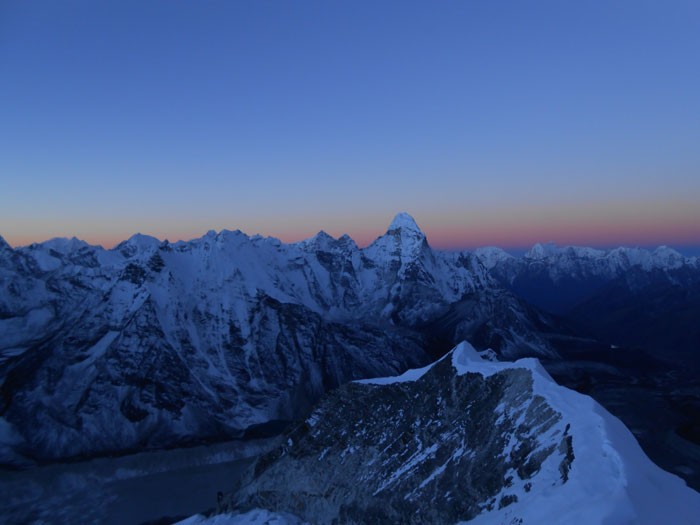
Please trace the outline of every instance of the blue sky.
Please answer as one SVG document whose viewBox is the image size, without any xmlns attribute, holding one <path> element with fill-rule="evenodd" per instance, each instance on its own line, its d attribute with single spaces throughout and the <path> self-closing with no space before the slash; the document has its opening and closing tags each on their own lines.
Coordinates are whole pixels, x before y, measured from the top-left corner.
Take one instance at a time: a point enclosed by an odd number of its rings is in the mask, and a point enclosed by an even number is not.
<svg viewBox="0 0 700 525">
<path fill-rule="evenodd" d="M 12 245 L 72 234 L 108 246 L 138 231 L 173 240 L 197 236 L 209 229 L 228 228 L 298 240 L 323 229 L 337 235 L 347 232 L 364 244 L 382 232 L 397 211 L 410 211 L 436 246 L 450 248 L 494 244 L 522 247 L 537 241 L 599 245 L 700 245 L 700 3 L 687 1 L 483 2 L 74 2 L 4 1 L 0 9 L 0 232 Z"/>
</svg>

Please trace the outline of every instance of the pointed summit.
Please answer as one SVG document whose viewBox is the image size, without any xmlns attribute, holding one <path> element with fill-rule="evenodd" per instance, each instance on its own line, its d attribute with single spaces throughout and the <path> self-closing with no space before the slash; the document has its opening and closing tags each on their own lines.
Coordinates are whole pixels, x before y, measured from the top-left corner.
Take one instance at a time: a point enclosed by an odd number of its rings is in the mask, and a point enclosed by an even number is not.
<svg viewBox="0 0 700 525">
<path fill-rule="evenodd" d="M 544 259 L 555 254 L 560 250 L 554 242 L 549 242 L 544 244 L 540 243 L 536 243 L 530 250 L 525 253 L 524 257 L 528 259 Z"/>
<path fill-rule="evenodd" d="M 323 230 L 320 230 L 317 234 L 310 239 L 308 240 L 315 240 L 318 242 L 324 242 L 335 241 L 336 239 Z"/>
<path fill-rule="evenodd" d="M 402 261 L 412 260 L 420 257 L 425 254 L 432 258 L 426 236 L 408 213 L 402 212 L 395 216 L 386 233 L 378 238 L 364 250 L 364 255 L 371 259 L 385 261 L 398 258 Z"/>
<path fill-rule="evenodd" d="M 304 249 L 321 250 L 327 251 L 332 244 L 337 240 L 323 230 L 320 230 L 317 234 L 312 237 L 306 239 L 297 243 L 297 245 Z"/>
<path fill-rule="evenodd" d="M 404 231 L 410 231 L 418 233 L 422 233 L 421 229 L 420 229 L 411 215 L 405 212 L 399 212 L 394 218 L 388 229 L 389 232 L 400 229 Z"/>
<path fill-rule="evenodd" d="M 347 234 L 343 234 L 338 240 L 339 243 L 342 247 L 347 248 L 351 250 L 355 250 L 358 248 L 357 245 L 353 239 Z"/>
</svg>

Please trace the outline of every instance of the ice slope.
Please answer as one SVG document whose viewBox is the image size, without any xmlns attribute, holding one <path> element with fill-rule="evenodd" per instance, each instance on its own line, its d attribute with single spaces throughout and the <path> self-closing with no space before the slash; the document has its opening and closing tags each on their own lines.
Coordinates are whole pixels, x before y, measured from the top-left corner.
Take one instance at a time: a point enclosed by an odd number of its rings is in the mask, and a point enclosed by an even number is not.
<svg viewBox="0 0 700 525">
<path fill-rule="evenodd" d="M 393 522 L 503 524 L 535 525 L 557 523 L 574 525 L 621 524 L 656 525 L 660 523 L 697 524 L 700 513 L 700 494 L 688 488 L 681 479 L 658 468 L 644 454 L 629 429 L 589 397 L 557 385 L 535 358 L 502 363 L 486 360 L 469 343 L 463 343 L 435 364 L 394 377 L 359 381 L 335 391 L 324 398 L 305 423 L 288 432 L 286 445 L 258 459 L 227 502 L 241 513 L 254 508 L 290 513 L 314 524 Z"/>
</svg>

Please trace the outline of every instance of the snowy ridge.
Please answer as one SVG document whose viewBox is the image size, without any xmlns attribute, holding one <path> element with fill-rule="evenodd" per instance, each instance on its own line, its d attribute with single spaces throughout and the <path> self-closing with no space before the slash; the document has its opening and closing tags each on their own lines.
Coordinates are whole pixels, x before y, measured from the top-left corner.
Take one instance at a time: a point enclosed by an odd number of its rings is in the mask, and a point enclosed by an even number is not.
<svg viewBox="0 0 700 525">
<path fill-rule="evenodd" d="M 292 514 L 311 523 L 407 522 L 413 516 L 423 523 L 520 524 L 564 523 L 573 525 L 622 524 L 656 525 L 660 523 L 695 524 L 700 513 L 700 494 L 688 488 L 681 479 L 658 468 L 644 454 L 629 429 L 589 397 L 557 385 L 536 359 L 528 358 L 512 362 L 496 362 L 484 359 L 469 343 L 462 343 L 444 358 L 430 366 L 395 377 L 358 381 L 326 396 L 306 423 L 288 433 L 286 446 L 259 459 L 230 500 L 231 507 L 243 512 L 254 507 Z"/>
<path fill-rule="evenodd" d="M 590 397 L 558 385 L 551 377 L 536 358 L 526 358 L 511 362 L 485 360 L 468 342 L 462 342 L 443 359 L 450 358 L 457 374 L 477 373 L 485 377 L 512 369 L 524 369 L 530 372 L 534 381 L 534 393 L 543 397 L 555 410 L 564 415 L 574 440 L 574 460 L 570 469 L 568 481 L 558 491 L 528 492 L 507 490 L 509 494 L 515 493 L 519 500 L 505 509 L 489 512 L 468 523 L 478 524 L 500 523 L 504 520 L 516 518 L 522 519 L 522 525 L 552 522 L 555 515 L 557 522 L 575 524 L 629 523 L 654 525 L 659 523 L 694 524 L 700 514 L 700 494 L 687 487 L 682 479 L 659 468 L 644 453 L 632 434 L 619 419 L 613 416 Z M 434 364 L 420 369 L 410 370 L 400 376 L 392 378 L 380 378 L 358 381 L 367 384 L 389 384 L 417 380 L 430 370 Z M 553 482 L 558 474 L 551 464 L 549 473 L 544 466 L 542 472 L 553 476 Z"/>
<path fill-rule="evenodd" d="M 700 515 L 700 494 L 687 487 L 682 479 L 659 468 L 644 453 L 632 434 L 619 419 L 613 416 L 590 397 L 557 385 L 535 358 L 522 359 L 513 363 L 484 361 L 468 343 L 462 343 L 453 351 L 452 362 L 459 374 L 478 373 L 487 376 L 507 369 L 522 368 L 529 370 L 534 380 L 534 393 L 542 396 L 556 410 L 564 415 L 574 441 L 573 451 L 575 458 L 570 469 L 568 482 L 562 485 L 558 491 L 522 492 L 516 493 L 519 501 L 506 508 L 486 514 L 469 522 L 476 524 L 489 524 L 517 516 L 523 525 L 551 522 L 554 516 L 558 522 L 576 524 L 630 523 L 651 525 L 661 523 L 693 524 Z"/>
<path fill-rule="evenodd" d="M 515 257 L 499 247 L 481 247 L 474 251 L 475 256 L 481 261 L 488 270 L 511 259 L 515 259 Z"/>
</svg>

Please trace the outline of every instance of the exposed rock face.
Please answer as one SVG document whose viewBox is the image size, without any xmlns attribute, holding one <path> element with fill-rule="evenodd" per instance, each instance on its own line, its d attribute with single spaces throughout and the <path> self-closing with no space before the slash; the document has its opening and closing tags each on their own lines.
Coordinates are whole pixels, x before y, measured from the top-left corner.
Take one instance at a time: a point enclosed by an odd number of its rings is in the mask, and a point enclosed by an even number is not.
<svg viewBox="0 0 700 525">
<path fill-rule="evenodd" d="M 473 518 L 483 511 L 504 507 L 516 501 L 518 490 L 509 491 L 510 486 L 528 490 L 542 481 L 533 478 L 540 470 L 549 457 L 560 465 L 560 475 L 554 483 L 565 484 L 574 457 L 571 437 L 562 416 L 541 397 L 533 394 L 531 373 L 524 369 L 507 370 L 487 377 L 477 373 L 456 374 L 450 355 L 436 364 L 416 381 L 380 385 L 351 383 L 329 394 L 308 419 L 288 434 L 288 445 L 260 459 L 231 501 L 237 507 L 258 507 L 293 513 L 313 523 L 452 523 Z"/>
<path fill-rule="evenodd" d="M 249 428 L 271 421 L 302 417 L 324 391 L 354 379 L 393 374 L 429 362 L 428 341 L 436 332 L 448 345 L 465 336 L 494 347 L 503 354 L 550 352 L 535 326 L 539 318 L 500 287 L 473 255 L 435 252 L 410 216 L 399 214 L 387 233 L 362 250 L 346 235 L 337 240 L 324 233 L 290 246 L 272 238 L 250 237 L 240 232 L 209 232 L 203 238 L 172 244 L 138 234 L 109 251 L 74 239 L 57 239 L 15 250 L 0 242 L 0 415 L 22 443 L 13 438 L 11 451 L 0 442 L 0 458 L 18 451 L 30 458 L 47 460 L 240 436 Z"/>
<path fill-rule="evenodd" d="M 355 382 L 326 395 L 307 420 L 286 432 L 284 446 L 257 459 L 226 501 L 225 510 L 247 512 L 254 508 L 293 515 L 313 524 L 452 523 L 539 525 L 543 523 L 565 523 L 575 525 L 600 525 L 614 523 L 653 525 L 660 523 L 695 524 L 700 513 L 700 494 L 689 489 L 680 479 L 658 468 L 644 455 L 630 431 L 590 398 L 557 385 L 536 359 L 522 359 L 513 363 L 485 360 L 467 343 L 462 343 L 436 364 L 395 377 Z"/>
</svg>

